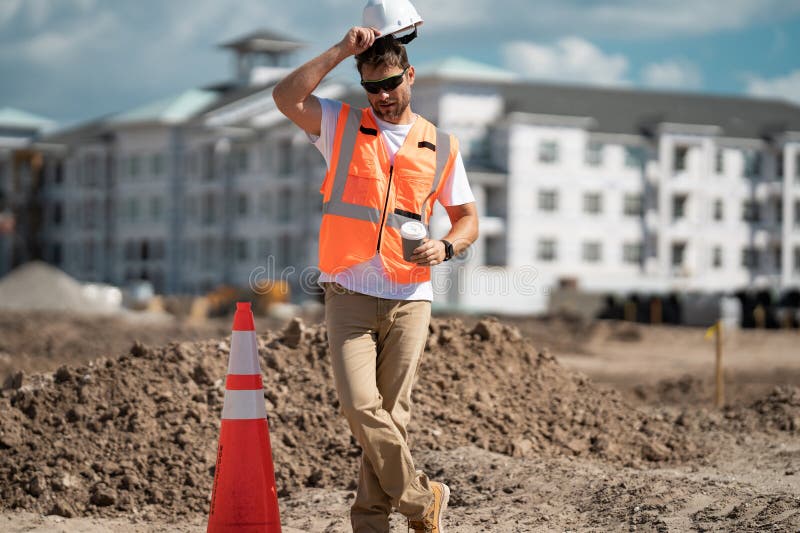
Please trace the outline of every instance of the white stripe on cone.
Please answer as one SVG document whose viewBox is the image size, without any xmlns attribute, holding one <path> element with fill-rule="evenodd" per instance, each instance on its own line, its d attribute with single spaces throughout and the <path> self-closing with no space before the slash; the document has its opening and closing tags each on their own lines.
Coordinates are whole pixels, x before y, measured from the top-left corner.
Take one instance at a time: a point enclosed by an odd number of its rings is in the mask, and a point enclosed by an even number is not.
<svg viewBox="0 0 800 533">
<path fill-rule="evenodd" d="M 237 419 L 266 419 L 265 399 L 264 398 L 263 390 L 226 390 L 221 418 L 230 420 Z"/>
<path fill-rule="evenodd" d="M 233 331 L 231 338 L 231 346 L 228 371 L 228 374 L 243 375 L 260 375 L 261 371 L 259 365 L 256 335 L 254 331 Z"/>
</svg>

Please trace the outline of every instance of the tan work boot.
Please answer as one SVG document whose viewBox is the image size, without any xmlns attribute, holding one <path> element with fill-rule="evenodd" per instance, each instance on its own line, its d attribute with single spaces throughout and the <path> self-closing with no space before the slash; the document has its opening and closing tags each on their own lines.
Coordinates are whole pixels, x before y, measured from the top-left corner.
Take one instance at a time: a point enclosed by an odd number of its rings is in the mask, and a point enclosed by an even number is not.
<svg viewBox="0 0 800 533">
<path fill-rule="evenodd" d="M 421 519 L 413 520 L 409 519 L 408 526 L 416 533 L 443 533 L 443 514 L 446 509 L 450 494 L 450 490 L 448 486 L 443 483 L 437 482 L 430 482 L 430 486 L 433 492 L 434 497 L 434 501 L 431 507 Z"/>
</svg>

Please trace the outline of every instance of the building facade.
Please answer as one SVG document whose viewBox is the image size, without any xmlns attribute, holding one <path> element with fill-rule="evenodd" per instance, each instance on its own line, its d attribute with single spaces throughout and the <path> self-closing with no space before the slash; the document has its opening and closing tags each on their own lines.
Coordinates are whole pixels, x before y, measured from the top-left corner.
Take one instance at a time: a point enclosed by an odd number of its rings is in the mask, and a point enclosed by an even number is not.
<svg viewBox="0 0 800 533">
<path fill-rule="evenodd" d="M 729 291 L 754 287 L 781 290 L 800 286 L 800 108 L 787 103 L 718 96 L 538 84 L 520 80 L 508 73 L 460 59 L 450 59 L 418 69 L 412 107 L 458 137 L 481 218 L 481 237 L 463 258 L 434 268 L 436 305 L 470 310 L 538 313 L 546 309 L 549 291 L 565 282 L 595 292 Z M 48 137 L 42 158 L 41 223 L 35 234 L 41 256 L 79 279 L 123 285 L 138 279 L 150 280 L 158 292 L 203 292 L 221 284 L 256 285 L 272 278 L 287 277 L 298 301 L 314 288 L 317 231 L 322 213 L 319 190 L 325 170 L 323 159 L 302 133 L 275 109 L 270 90 L 287 69 L 291 53 L 301 45 L 276 34 L 261 31 L 224 45 L 236 53 L 236 74 L 233 82 L 188 91 L 155 103 Z M 358 86 L 328 82 L 317 93 L 362 106 L 367 102 Z M 445 211 L 437 205 L 432 223 L 432 237 L 444 235 L 448 223 Z"/>
</svg>

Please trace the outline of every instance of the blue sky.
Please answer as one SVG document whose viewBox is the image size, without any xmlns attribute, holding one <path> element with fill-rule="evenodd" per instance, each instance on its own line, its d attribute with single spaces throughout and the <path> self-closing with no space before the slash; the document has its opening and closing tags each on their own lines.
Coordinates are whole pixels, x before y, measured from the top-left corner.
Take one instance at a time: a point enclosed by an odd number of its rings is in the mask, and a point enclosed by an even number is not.
<svg viewBox="0 0 800 533">
<path fill-rule="evenodd" d="M 415 5 L 425 21 L 419 39 L 408 46 L 412 62 L 420 64 L 456 54 L 512 70 L 528 78 L 579 83 L 751 95 L 793 100 L 800 105 L 800 0 L 522 0 L 416 0 Z M 215 45 L 260 27 L 276 29 L 309 43 L 297 61 L 309 58 L 339 40 L 350 26 L 359 24 L 364 0 L 316 0 L 312 2 L 280 2 L 271 0 L 0 0 L 0 107 L 18 107 L 68 124 L 123 110 L 188 89 L 227 79 L 232 68 L 227 54 Z M 338 68 L 335 75 L 353 77 L 352 61 Z"/>
</svg>

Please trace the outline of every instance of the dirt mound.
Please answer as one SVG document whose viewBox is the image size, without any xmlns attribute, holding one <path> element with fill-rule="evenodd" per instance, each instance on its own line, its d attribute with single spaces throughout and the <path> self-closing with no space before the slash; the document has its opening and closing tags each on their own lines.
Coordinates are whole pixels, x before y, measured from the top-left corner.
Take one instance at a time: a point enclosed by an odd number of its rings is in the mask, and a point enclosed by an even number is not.
<svg viewBox="0 0 800 533">
<path fill-rule="evenodd" d="M 674 405 L 700 405 L 713 401 L 713 383 L 709 384 L 710 380 L 687 374 L 677 378 L 664 379 L 652 385 L 639 384 L 633 388 L 633 392 L 638 400 L 643 402 Z"/>
<path fill-rule="evenodd" d="M 40 310 L 86 312 L 100 312 L 105 311 L 105 307 L 88 297 L 80 283 L 60 270 L 43 262 L 35 261 L 23 265 L 15 269 L 0 280 L 0 309 L 13 310 Z"/>
<path fill-rule="evenodd" d="M 177 343 L 153 349 L 136 343 L 129 353 L 117 359 L 102 359 L 85 366 L 59 368 L 54 374 L 36 375 L 12 383 L 0 400 L 0 509 L 17 508 L 61 515 L 110 515 L 147 510 L 174 515 L 207 511 L 213 471 L 229 346 L 227 340 Z M 538 352 L 516 329 L 493 320 L 482 320 L 469 330 L 458 320 L 433 320 L 415 394 L 416 416 L 409 430 L 413 448 L 439 450 L 474 444 L 488 450 L 514 456 L 587 456 L 636 467 L 650 461 L 676 461 L 701 453 L 687 437 L 685 428 L 632 409 L 614 392 L 597 388 L 581 375 L 564 369 L 546 352 Z M 282 497 L 304 487 L 353 488 L 359 452 L 338 409 L 327 353 L 325 326 L 294 323 L 283 332 L 269 332 L 259 338 L 277 482 Z"/>
<path fill-rule="evenodd" d="M 20 371 L 27 373 L 53 371 L 63 364 L 80 365 L 102 356 L 116 356 L 126 353 L 135 340 L 151 344 L 161 345 L 173 341 L 196 340 L 223 337 L 230 328 L 230 321 L 209 321 L 202 323 L 188 323 L 168 318 L 155 317 L 151 320 L 132 314 L 107 315 L 99 319 L 94 315 L 46 311 L 0 311 L 0 385 L 12 373 Z"/>
<path fill-rule="evenodd" d="M 780 386 L 774 388 L 772 392 L 765 398 L 756 401 L 747 409 L 731 409 L 727 411 L 726 416 L 731 422 L 737 425 L 740 431 L 780 431 L 800 435 L 800 388 L 791 386 Z"/>
</svg>

